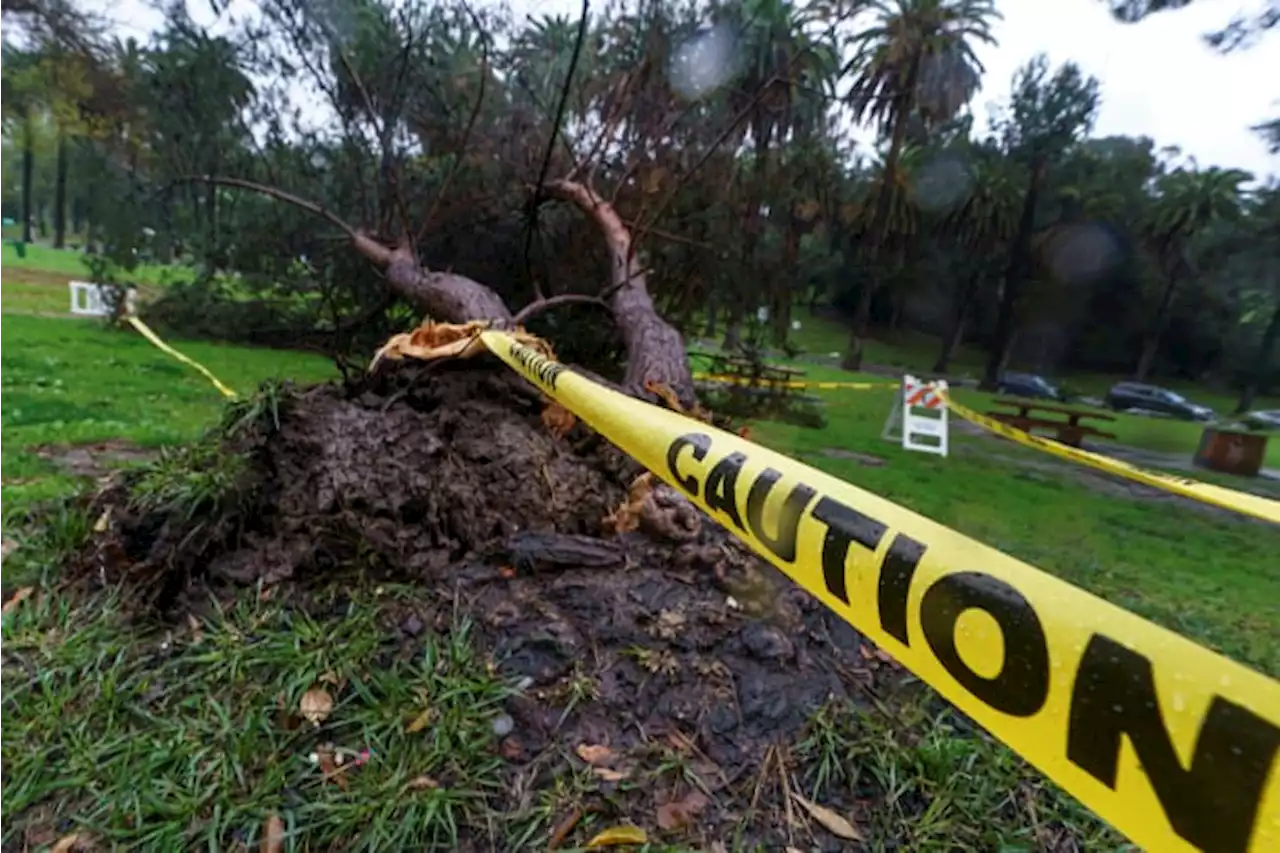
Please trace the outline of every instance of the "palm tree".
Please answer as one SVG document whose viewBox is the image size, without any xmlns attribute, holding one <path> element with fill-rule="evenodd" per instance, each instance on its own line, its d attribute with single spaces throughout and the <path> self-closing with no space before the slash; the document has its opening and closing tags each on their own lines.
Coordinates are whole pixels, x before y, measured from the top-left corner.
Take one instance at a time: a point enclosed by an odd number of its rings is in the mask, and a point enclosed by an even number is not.
<svg viewBox="0 0 1280 853">
<path fill-rule="evenodd" d="M 883 177 L 874 207 L 870 249 L 872 269 L 876 275 L 893 228 L 894 188 L 898 186 L 897 172 L 910 121 L 916 116 L 930 126 L 953 117 L 975 92 L 982 67 L 974 52 L 975 43 L 994 43 L 989 24 L 1000 17 L 991 0 L 877 0 L 871 5 L 877 21 L 853 39 L 854 55 L 845 70 L 855 74 L 849 97 L 855 121 L 874 121 L 882 138 L 888 138 Z M 858 370 L 861 366 L 874 286 L 864 286 L 860 293 L 849 347 L 842 365 L 847 369 Z"/>
<path fill-rule="evenodd" d="M 728 97 L 730 110 L 735 114 L 747 113 L 742 134 L 749 131 L 753 147 L 751 176 L 745 209 L 743 259 L 749 268 L 753 265 L 764 223 L 763 205 L 775 141 L 780 144 L 792 136 L 810 136 L 825 125 L 828 98 L 833 94 L 837 68 L 834 50 L 829 42 L 810 33 L 810 27 L 821 13 L 815 9 L 802 9 L 788 0 L 749 0 L 737 11 L 742 70 Z M 730 303 L 730 315 L 726 330 L 725 348 L 737 346 L 745 304 L 740 299 Z"/>
<path fill-rule="evenodd" d="M 1143 228 L 1143 233 L 1163 282 L 1162 296 L 1144 337 L 1142 350 L 1134 374 L 1137 380 L 1145 380 L 1153 367 L 1160 341 L 1168 322 L 1170 311 L 1178 285 L 1191 272 L 1188 251 L 1191 240 L 1214 222 L 1236 219 L 1241 210 L 1241 185 L 1252 179 L 1252 175 L 1241 170 L 1213 167 L 1203 170 L 1178 168 L 1157 180 L 1157 199 Z"/>
</svg>

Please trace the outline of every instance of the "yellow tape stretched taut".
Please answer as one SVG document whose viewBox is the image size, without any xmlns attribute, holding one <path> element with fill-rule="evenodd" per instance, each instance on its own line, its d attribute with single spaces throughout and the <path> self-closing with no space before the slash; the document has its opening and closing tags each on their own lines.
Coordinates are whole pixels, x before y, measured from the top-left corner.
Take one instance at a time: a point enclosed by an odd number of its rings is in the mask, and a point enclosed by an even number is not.
<svg viewBox="0 0 1280 853">
<path fill-rule="evenodd" d="M 1018 443 L 1109 473 L 1136 481 L 1162 490 L 1276 523 L 1280 523 L 1280 501 L 1172 475 L 1150 471 L 1104 455 L 1071 447 L 1049 439 L 1027 433 L 1001 421 L 983 415 L 956 402 L 948 395 L 947 406 L 962 418 Z"/>
<path fill-rule="evenodd" d="M 743 439 L 598 385 L 499 332 L 481 333 L 487 347 L 531 382 L 697 504 L 734 534 L 1105 819 L 1151 851 L 1205 850 L 1220 853 L 1280 850 L 1280 683 L 989 547 L 885 500 Z"/>
<path fill-rule="evenodd" d="M 155 346 L 176 359 L 194 368 L 202 374 L 226 397 L 233 400 L 238 398 L 237 393 L 225 385 L 210 371 L 202 365 L 168 345 L 153 331 L 137 317 L 130 315 L 123 318 Z"/>
</svg>

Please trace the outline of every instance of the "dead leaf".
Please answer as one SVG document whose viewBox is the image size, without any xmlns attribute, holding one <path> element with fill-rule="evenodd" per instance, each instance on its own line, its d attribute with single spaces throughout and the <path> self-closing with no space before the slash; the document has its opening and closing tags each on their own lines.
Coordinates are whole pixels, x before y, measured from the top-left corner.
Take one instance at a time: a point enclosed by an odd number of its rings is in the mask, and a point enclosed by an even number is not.
<svg viewBox="0 0 1280 853">
<path fill-rule="evenodd" d="M 615 783 L 625 780 L 629 777 L 629 772 L 622 771 L 606 767 L 592 767 L 593 773 L 604 782 Z"/>
<path fill-rule="evenodd" d="M 682 828 L 692 824 L 709 803 L 707 797 L 697 790 L 690 792 L 681 799 L 661 805 L 657 810 L 657 821 L 660 828 L 668 831 Z"/>
<path fill-rule="evenodd" d="M 278 815 L 272 814 L 264 821 L 262 838 L 259 848 L 259 853 L 279 853 L 284 849 L 285 829 L 283 821 Z"/>
<path fill-rule="evenodd" d="M 202 641 L 204 636 L 201 622 L 194 614 L 187 613 L 187 620 L 191 633 L 191 642 L 198 643 Z"/>
<path fill-rule="evenodd" d="M 540 418 L 543 425 L 556 439 L 563 439 L 575 426 L 577 419 L 568 409 L 556 402 L 551 402 L 541 413 Z"/>
<path fill-rule="evenodd" d="M 8 601 L 5 602 L 0 610 L 0 616 L 7 616 L 21 604 L 26 599 L 34 593 L 34 587 L 28 586 L 17 589 Z"/>
<path fill-rule="evenodd" d="M 82 838 L 80 833 L 73 833 L 58 840 L 50 849 L 50 853 L 72 853 L 81 847 L 83 842 L 84 847 L 88 847 L 88 838 Z"/>
<path fill-rule="evenodd" d="M 423 731 L 429 724 L 433 718 L 434 712 L 432 708 L 428 707 L 420 713 L 407 725 L 405 730 L 407 734 L 414 734 Z"/>
<path fill-rule="evenodd" d="M 603 521 L 605 531 L 619 534 L 636 531 L 639 527 L 645 502 L 654 487 L 655 482 L 650 472 L 644 472 L 631 482 L 626 500 L 611 512 Z"/>
<path fill-rule="evenodd" d="M 429 775 L 423 774 L 410 780 L 405 786 L 405 790 L 412 791 L 418 791 L 439 788 L 439 782 Z"/>
<path fill-rule="evenodd" d="M 785 853 L 804 853 L 798 848 L 789 846 L 785 848 Z"/>
<path fill-rule="evenodd" d="M 564 841 L 581 820 L 583 813 L 581 809 L 575 808 L 555 826 L 549 840 L 547 851 L 555 851 Z"/>
<path fill-rule="evenodd" d="M 313 688 L 304 693 L 300 701 L 299 709 L 302 716 L 318 727 L 331 713 L 333 706 L 333 699 L 326 691 L 320 688 Z"/>
<path fill-rule="evenodd" d="M 865 839 L 859 830 L 843 817 L 831 810 L 808 800 L 794 791 L 791 795 L 795 802 L 805 809 L 816 821 L 833 834 L 843 839 L 858 841 Z"/>
<path fill-rule="evenodd" d="M 498 568 L 499 575 L 502 579 L 509 580 L 515 578 L 517 574 L 516 570 L 513 566 L 505 565 Z"/>
<path fill-rule="evenodd" d="M 587 763 L 594 766 L 606 766 L 612 763 L 615 757 L 614 753 L 609 747 L 602 745 L 581 744 L 576 747 L 576 754 Z"/>
<path fill-rule="evenodd" d="M 97 533 L 105 532 L 109 528 L 111 513 L 111 508 L 107 507 L 101 514 L 93 526 L 93 531 Z"/>
<path fill-rule="evenodd" d="M 603 830 L 586 843 L 586 848 L 591 849 L 624 845 L 640 845 L 647 844 L 649 839 L 646 832 L 641 828 L 629 825 L 622 825 Z"/>
<path fill-rule="evenodd" d="M 6 559 L 11 554 L 19 547 L 17 541 L 4 537 L 0 546 L 0 560 Z"/>
</svg>

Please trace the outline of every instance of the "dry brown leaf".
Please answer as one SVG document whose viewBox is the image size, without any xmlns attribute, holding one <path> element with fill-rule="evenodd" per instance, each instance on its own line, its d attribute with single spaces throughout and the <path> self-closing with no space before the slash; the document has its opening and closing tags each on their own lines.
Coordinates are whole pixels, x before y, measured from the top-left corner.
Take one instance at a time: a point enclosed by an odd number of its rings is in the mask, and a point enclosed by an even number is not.
<svg viewBox="0 0 1280 853">
<path fill-rule="evenodd" d="M 259 853 L 279 853 L 284 849 L 285 827 L 281 818 L 277 814 L 272 814 L 264 821 L 262 837 L 259 848 Z"/>
<path fill-rule="evenodd" d="M 790 794 L 795 802 L 806 810 L 812 818 L 833 834 L 843 839 L 859 841 L 864 838 L 860 831 L 842 816 L 827 808 L 812 802 L 797 793 Z"/>
<path fill-rule="evenodd" d="M 707 797 L 697 790 L 690 792 L 681 799 L 661 805 L 657 810 L 657 821 L 660 828 L 667 831 L 683 828 L 693 823 L 697 817 L 709 804 Z"/>
<path fill-rule="evenodd" d="M 586 843 L 586 848 L 591 849 L 624 845 L 642 845 L 648 843 L 647 833 L 641 828 L 629 825 L 622 825 L 603 830 Z"/>
<path fill-rule="evenodd" d="M 420 713 L 407 725 L 405 730 L 407 734 L 414 734 L 422 731 L 428 726 L 432 719 L 434 714 L 433 709 L 428 707 Z"/>
<path fill-rule="evenodd" d="M 608 747 L 603 745 L 581 744 L 576 747 L 576 754 L 587 763 L 594 766 L 605 766 L 612 763 L 615 757 L 614 752 Z"/>
<path fill-rule="evenodd" d="M 603 526 L 606 531 L 618 534 L 636 531 L 639 527 L 645 502 L 655 484 L 652 473 L 646 471 L 635 478 L 629 487 L 627 499 L 611 512 L 603 521 Z"/>
<path fill-rule="evenodd" d="M 412 779 L 405 785 L 405 789 L 409 791 L 418 791 L 422 790 L 435 789 L 439 787 L 439 782 L 429 775 L 423 774 Z"/>
<path fill-rule="evenodd" d="M 14 540 L 4 537 L 0 546 L 0 560 L 7 559 L 8 556 L 18 549 L 18 543 Z"/>
<path fill-rule="evenodd" d="M 556 402 L 551 402 L 541 413 L 540 418 L 543 425 L 556 439 L 563 439 L 575 426 L 577 419 L 568 409 Z"/>
<path fill-rule="evenodd" d="M 657 397 L 668 408 L 683 415 L 686 411 L 674 390 L 664 383 L 646 379 L 643 384 L 644 389 Z"/>
<path fill-rule="evenodd" d="M 331 713 L 333 706 L 333 700 L 327 691 L 320 688 L 313 688 L 304 693 L 300 701 L 299 709 L 302 716 L 318 727 Z"/>
<path fill-rule="evenodd" d="M 105 532 L 109 528 L 111 513 L 111 508 L 107 507 L 101 514 L 93 526 L 93 531 L 97 533 Z"/>
<path fill-rule="evenodd" d="M 88 841 L 87 837 L 83 838 L 80 833 L 73 833 L 58 840 L 50 849 L 50 853 L 73 853 L 78 849 L 82 849 L 81 845 L 88 847 Z"/>
<path fill-rule="evenodd" d="M 21 604 L 26 599 L 34 593 L 34 587 L 28 586 L 17 589 L 7 602 L 5 602 L 0 610 L 0 615 L 7 616 Z"/>
<path fill-rule="evenodd" d="M 607 767 L 592 767 L 593 773 L 604 782 L 615 783 L 625 780 L 629 777 L 629 773 Z"/>
</svg>

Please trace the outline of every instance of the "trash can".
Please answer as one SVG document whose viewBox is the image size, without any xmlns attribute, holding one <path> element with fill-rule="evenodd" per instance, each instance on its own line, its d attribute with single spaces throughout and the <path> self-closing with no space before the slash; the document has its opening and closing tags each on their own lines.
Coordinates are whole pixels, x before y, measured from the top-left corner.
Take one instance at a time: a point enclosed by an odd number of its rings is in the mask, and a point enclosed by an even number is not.
<svg viewBox="0 0 1280 853">
<path fill-rule="evenodd" d="M 1225 429 L 1218 427 L 1206 427 L 1202 434 L 1201 440 L 1193 461 L 1196 466 L 1219 472 L 1250 477 L 1257 476 L 1262 466 L 1267 444 L 1267 434 Z"/>
<path fill-rule="evenodd" d="M 26 243 L 21 240 L 15 240 L 12 244 L 14 247 L 16 255 L 19 259 L 25 259 L 26 255 Z"/>
</svg>

